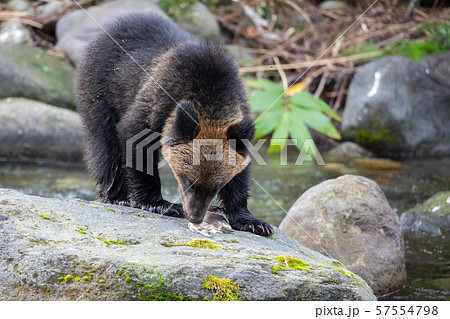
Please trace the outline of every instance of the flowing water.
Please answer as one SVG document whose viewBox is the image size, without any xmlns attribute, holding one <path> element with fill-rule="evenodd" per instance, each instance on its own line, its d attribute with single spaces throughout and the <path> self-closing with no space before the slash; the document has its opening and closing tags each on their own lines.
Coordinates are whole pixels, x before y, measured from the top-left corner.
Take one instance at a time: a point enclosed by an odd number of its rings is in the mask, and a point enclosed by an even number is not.
<svg viewBox="0 0 450 319">
<path fill-rule="evenodd" d="M 278 226 L 288 210 L 301 194 L 309 188 L 325 180 L 348 174 L 360 175 L 373 179 L 380 185 L 394 210 L 399 214 L 441 191 L 450 190 L 450 159 L 410 161 L 385 165 L 374 162 L 355 161 L 350 164 L 328 162 L 324 167 L 311 163 L 296 167 L 292 162 L 285 166 L 276 164 L 277 160 L 272 158 L 266 166 L 253 166 L 252 174 L 251 195 L 249 202 L 249 209 L 255 216 Z M 426 238 L 418 239 L 405 237 L 405 241 L 408 284 L 403 290 L 381 299 L 386 300 L 450 300 L 450 259 L 449 238 Z M 91 200 L 95 199 L 95 185 L 82 166 L 73 166 L 26 163 L 0 162 L 0 187 L 12 188 L 28 194 L 66 199 L 77 198 Z M 176 182 L 167 167 L 162 169 L 163 196 L 168 200 L 179 201 Z"/>
</svg>

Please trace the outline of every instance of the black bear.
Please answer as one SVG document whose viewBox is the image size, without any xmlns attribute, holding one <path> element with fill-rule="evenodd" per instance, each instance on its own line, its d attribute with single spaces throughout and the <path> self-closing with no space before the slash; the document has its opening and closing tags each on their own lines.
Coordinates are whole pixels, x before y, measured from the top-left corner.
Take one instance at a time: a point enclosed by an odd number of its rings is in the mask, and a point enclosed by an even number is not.
<svg viewBox="0 0 450 319">
<path fill-rule="evenodd" d="M 227 52 L 220 46 L 202 41 L 177 28 L 175 24 L 161 16 L 153 14 L 136 14 L 120 18 L 88 45 L 77 68 L 76 83 L 76 103 L 84 125 L 86 139 L 85 156 L 88 168 L 95 178 L 98 186 L 98 199 L 104 202 L 133 206 L 169 216 L 184 217 L 194 223 L 201 223 L 213 198 L 217 195 L 233 229 L 246 231 L 265 236 L 273 235 L 272 226 L 252 216 L 247 208 L 250 168 L 247 159 L 247 151 L 242 140 L 254 138 L 254 127 L 244 89 L 235 64 Z M 152 174 L 147 174 L 126 166 L 126 151 L 127 141 L 144 130 L 161 133 L 162 152 L 178 182 L 183 204 L 172 204 L 162 198 L 160 179 L 158 175 L 158 150 L 152 154 Z M 217 145 L 201 145 L 196 159 L 194 142 L 203 140 L 222 141 L 222 157 L 211 161 L 207 156 L 216 153 Z"/>
</svg>

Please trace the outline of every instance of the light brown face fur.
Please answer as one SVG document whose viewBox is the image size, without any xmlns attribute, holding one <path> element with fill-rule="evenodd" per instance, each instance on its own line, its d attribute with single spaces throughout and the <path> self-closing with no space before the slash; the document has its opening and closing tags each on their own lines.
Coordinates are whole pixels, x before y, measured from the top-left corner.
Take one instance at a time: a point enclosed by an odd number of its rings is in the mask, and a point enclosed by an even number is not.
<svg viewBox="0 0 450 319">
<path fill-rule="evenodd" d="M 178 182 L 180 191 L 182 195 L 182 200 L 183 208 L 187 218 L 193 222 L 201 222 L 208 209 L 211 202 L 214 197 L 220 190 L 225 185 L 237 174 L 241 172 L 248 165 L 249 161 L 230 147 L 229 142 L 226 137 L 226 130 L 221 130 L 213 128 L 204 129 L 203 127 L 199 132 L 196 138 L 188 143 L 171 146 L 163 143 L 162 153 L 172 170 Z M 205 143 L 211 144 L 215 145 L 205 145 Z M 210 159 L 212 155 L 215 159 Z"/>
</svg>

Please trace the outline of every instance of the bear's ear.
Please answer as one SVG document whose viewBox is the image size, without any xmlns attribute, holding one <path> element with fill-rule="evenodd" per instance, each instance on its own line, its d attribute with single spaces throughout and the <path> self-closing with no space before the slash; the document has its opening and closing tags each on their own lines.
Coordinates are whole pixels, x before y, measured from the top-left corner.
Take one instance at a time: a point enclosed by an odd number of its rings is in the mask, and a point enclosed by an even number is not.
<svg viewBox="0 0 450 319">
<path fill-rule="evenodd" d="M 236 124 L 232 125 L 228 128 L 227 135 L 228 140 L 232 140 L 229 145 L 236 150 L 235 151 L 241 154 L 245 154 L 246 147 L 243 142 L 243 140 L 253 140 L 255 131 L 254 121 L 250 117 L 245 117 L 242 121 Z"/>
<path fill-rule="evenodd" d="M 171 146 L 188 143 L 189 141 L 193 140 L 198 133 L 199 129 L 198 118 L 197 114 L 191 102 L 186 100 L 182 100 L 177 105 L 174 118 L 171 132 L 169 138 L 168 144 Z"/>
</svg>

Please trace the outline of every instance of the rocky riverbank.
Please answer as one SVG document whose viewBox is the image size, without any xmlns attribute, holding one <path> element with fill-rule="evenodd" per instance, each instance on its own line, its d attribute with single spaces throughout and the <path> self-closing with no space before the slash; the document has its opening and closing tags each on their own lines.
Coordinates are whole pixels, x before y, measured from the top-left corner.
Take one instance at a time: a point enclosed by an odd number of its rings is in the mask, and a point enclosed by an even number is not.
<svg viewBox="0 0 450 319">
<path fill-rule="evenodd" d="M 245 232 L 236 231 L 207 238 L 188 229 L 186 220 L 161 216 L 135 209 L 78 200 L 66 201 L 26 195 L 13 190 L 0 189 L 0 295 L 3 300 L 236 300 L 371 300 L 375 299 L 370 288 L 362 279 L 346 269 L 339 263 L 299 244 L 277 229 L 273 238 L 264 238 Z"/>
</svg>

